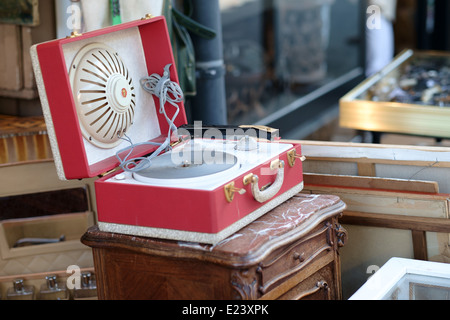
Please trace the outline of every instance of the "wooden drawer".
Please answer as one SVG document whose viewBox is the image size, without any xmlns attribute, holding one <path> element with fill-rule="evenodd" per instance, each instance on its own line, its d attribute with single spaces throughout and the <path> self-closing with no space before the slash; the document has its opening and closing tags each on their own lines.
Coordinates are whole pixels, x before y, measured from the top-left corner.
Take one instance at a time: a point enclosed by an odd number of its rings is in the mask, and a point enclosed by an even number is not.
<svg viewBox="0 0 450 320">
<path fill-rule="evenodd" d="M 265 294 L 281 283 L 293 276 L 333 249 L 332 224 L 328 221 L 320 224 L 315 228 L 306 236 L 300 239 L 289 246 L 280 248 L 272 253 L 269 257 L 259 264 L 257 271 L 260 275 L 261 282 L 260 293 Z"/>
<path fill-rule="evenodd" d="M 290 290 L 278 298 L 280 300 L 332 300 L 336 299 L 336 291 L 334 288 L 335 284 L 334 271 L 334 266 L 332 262 L 298 284 Z"/>
</svg>

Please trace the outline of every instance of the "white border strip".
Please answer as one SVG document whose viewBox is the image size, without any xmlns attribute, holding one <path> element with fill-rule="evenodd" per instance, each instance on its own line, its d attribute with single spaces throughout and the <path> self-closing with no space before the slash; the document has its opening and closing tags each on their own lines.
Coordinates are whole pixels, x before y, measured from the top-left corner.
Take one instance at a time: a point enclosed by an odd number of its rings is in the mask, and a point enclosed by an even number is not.
<svg viewBox="0 0 450 320">
<path fill-rule="evenodd" d="M 450 279 L 450 264 L 444 263 L 425 261 L 401 258 L 392 258 L 381 268 L 357 291 L 348 300 L 380 300 L 407 274 L 411 274 Z"/>
</svg>

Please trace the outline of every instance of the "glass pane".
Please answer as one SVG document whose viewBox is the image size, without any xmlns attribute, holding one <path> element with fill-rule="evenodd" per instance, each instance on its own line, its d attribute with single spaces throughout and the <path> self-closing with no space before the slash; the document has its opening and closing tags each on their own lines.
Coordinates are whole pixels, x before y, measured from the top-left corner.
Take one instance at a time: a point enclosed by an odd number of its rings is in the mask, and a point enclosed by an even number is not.
<svg viewBox="0 0 450 320">
<path fill-rule="evenodd" d="M 254 123 L 327 84 L 360 66 L 360 43 L 361 37 L 359 1 L 345 0 L 220 0 L 223 30 L 224 56 L 226 67 L 226 81 L 228 120 L 229 124 Z"/>
<path fill-rule="evenodd" d="M 384 298 L 383 300 L 450 300 L 450 279 L 414 274 L 406 274 L 390 291 Z"/>
</svg>

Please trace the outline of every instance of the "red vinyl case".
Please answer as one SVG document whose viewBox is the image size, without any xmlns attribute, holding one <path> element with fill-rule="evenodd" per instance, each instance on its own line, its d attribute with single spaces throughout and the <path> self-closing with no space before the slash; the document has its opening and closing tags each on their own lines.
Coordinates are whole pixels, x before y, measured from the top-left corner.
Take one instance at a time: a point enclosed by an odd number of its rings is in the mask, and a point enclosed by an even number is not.
<svg viewBox="0 0 450 320">
<path fill-rule="evenodd" d="M 122 24 L 78 35 L 34 45 L 30 50 L 43 111 L 59 178 L 65 180 L 101 177 L 95 181 L 98 225 L 101 231 L 113 232 L 174 240 L 214 244 L 225 239 L 303 189 L 303 176 L 300 144 L 275 141 L 258 141 L 258 148 L 252 151 L 238 150 L 239 141 L 198 139 L 200 144 L 207 148 L 231 153 L 236 160 L 231 170 L 194 178 L 154 179 L 137 179 L 135 174 L 118 169 L 120 162 L 117 156 L 124 158 L 129 151 L 121 151 L 130 145 L 119 136 L 125 134 L 136 144 L 128 158 L 142 157 L 151 154 L 157 147 L 143 142 L 163 142 L 170 128 L 166 118 L 159 110 L 160 101 L 157 97 L 143 90 L 139 80 L 153 74 L 162 75 L 165 67 L 170 65 L 170 80 L 178 84 L 175 62 L 166 23 L 164 17 L 155 17 Z M 174 123 L 177 128 L 187 123 L 183 102 L 178 102 L 178 114 Z M 172 118 L 177 109 L 166 102 L 165 109 L 168 117 Z M 190 141 L 174 148 L 184 148 Z"/>
</svg>

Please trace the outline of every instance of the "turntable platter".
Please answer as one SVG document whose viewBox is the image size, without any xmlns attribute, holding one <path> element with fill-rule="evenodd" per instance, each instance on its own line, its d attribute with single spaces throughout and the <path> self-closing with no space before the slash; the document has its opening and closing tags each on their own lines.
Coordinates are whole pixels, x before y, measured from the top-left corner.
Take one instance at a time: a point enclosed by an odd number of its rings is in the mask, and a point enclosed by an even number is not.
<svg viewBox="0 0 450 320">
<path fill-rule="evenodd" d="M 107 180 L 115 183 L 126 184 L 145 184 L 160 187 L 181 188 L 195 190 L 214 190 L 224 185 L 225 182 L 230 182 L 264 164 L 269 162 L 283 152 L 287 152 L 292 146 L 291 144 L 258 142 L 259 146 L 255 151 L 237 150 L 236 141 L 230 140 L 223 141 L 204 139 L 195 139 L 175 147 L 170 151 L 149 160 L 149 167 L 140 171 L 130 172 L 123 172 L 114 176 Z M 273 175 L 277 172 L 268 168 L 257 172 L 262 175 Z"/>
<path fill-rule="evenodd" d="M 139 181 L 149 183 L 167 184 L 178 183 L 188 183 L 197 182 L 206 178 L 210 179 L 222 179 L 233 173 L 240 168 L 238 158 L 233 154 L 216 150 L 202 149 L 199 150 L 195 149 L 185 148 L 178 151 L 169 152 L 152 159 L 151 163 L 149 167 L 133 174 L 134 178 Z"/>
</svg>

